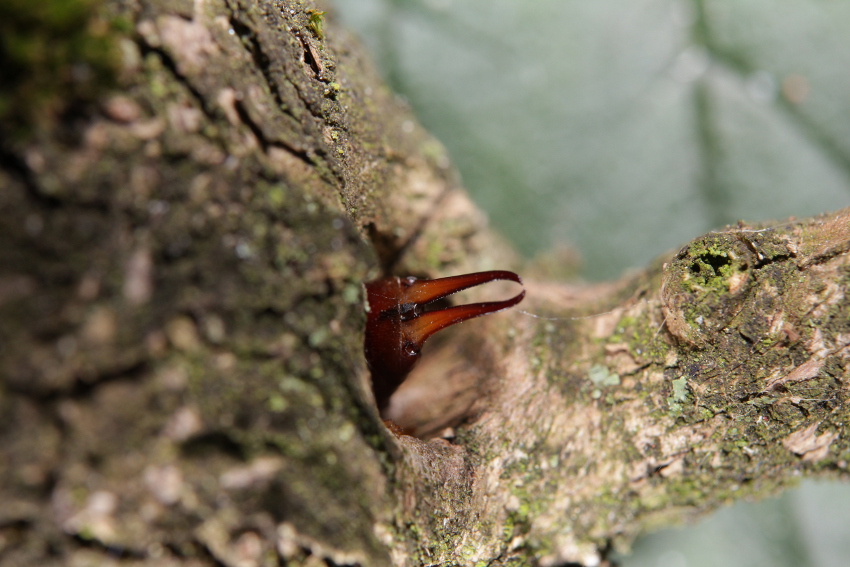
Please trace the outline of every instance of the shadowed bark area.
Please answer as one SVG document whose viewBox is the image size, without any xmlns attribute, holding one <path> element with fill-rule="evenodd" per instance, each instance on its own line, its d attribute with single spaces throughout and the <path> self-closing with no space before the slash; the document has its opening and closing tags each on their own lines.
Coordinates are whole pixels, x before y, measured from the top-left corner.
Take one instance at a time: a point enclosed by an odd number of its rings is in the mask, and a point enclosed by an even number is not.
<svg viewBox="0 0 850 567">
<path fill-rule="evenodd" d="M 439 341 L 390 408 L 405 424 L 424 432 L 457 425 L 452 440 L 395 437 L 384 428 L 374 407 L 363 357 L 363 282 L 388 272 L 426 277 L 517 266 L 519 262 L 461 190 L 443 149 L 380 82 L 356 42 L 309 1 L 114 2 L 94 6 L 86 32 L 107 38 L 117 53 L 112 87 L 81 74 L 88 87 L 63 90 L 66 74 L 56 72 L 52 103 L 3 119 L 0 164 L 0 559 L 2 565 L 520 565 L 597 564 L 612 545 L 626 545 L 641 530 L 667 525 L 739 498 L 770 494 L 807 473 L 847 477 L 847 358 L 850 352 L 848 300 L 850 211 L 775 226 L 729 228 L 695 240 L 673 257 L 621 282 L 590 287 L 530 281 L 524 308 L 543 319 L 512 311 L 465 324 L 448 340 Z M 122 22 L 106 32 L 90 22 Z"/>
</svg>

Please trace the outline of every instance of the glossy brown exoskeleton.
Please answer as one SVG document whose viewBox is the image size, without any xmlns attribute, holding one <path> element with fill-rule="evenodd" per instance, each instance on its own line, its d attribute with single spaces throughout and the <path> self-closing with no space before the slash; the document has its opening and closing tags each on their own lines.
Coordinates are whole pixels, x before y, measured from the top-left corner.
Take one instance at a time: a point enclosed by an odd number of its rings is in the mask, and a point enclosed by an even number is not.
<svg viewBox="0 0 850 567">
<path fill-rule="evenodd" d="M 438 310 L 427 311 L 424 306 L 462 290 L 496 280 L 508 280 L 523 283 L 518 275 L 509 271 L 489 271 L 429 280 L 424 280 L 413 277 L 391 277 L 370 282 L 366 284 L 369 307 L 365 343 L 365 353 L 371 374 L 373 390 L 379 411 L 383 412 L 386 408 L 390 398 L 419 360 L 422 347 L 426 340 L 439 330 L 463 321 L 509 308 L 519 303 L 524 298 L 525 290 L 509 300 L 461 305 Z"/>
</svg>

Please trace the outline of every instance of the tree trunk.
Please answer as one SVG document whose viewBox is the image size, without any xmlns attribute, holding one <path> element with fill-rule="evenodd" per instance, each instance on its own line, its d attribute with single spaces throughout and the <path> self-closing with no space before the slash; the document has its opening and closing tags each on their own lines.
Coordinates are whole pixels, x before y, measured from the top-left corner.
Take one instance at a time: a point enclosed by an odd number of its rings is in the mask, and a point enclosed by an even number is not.
<svg viewBox="0 0 850 567">
<path fill-rule="evenodd" d="M 390 434 L 374 409 L 363 353 L 364 281 L 389 273 L 434 276 L 521 265 L 461 190 L 441 145 L 421 130 L 405 105 L 382 85 L 356 41 L 308 1 L 201 0 L 178 2 L 113 0 L 102 3 L 57 37 L 49 9 L 34 18 L 22 5 L 8 19 L 49 46 L 56 59 L 15 60 L 19 73 L 3 87 L 0 149 L 0 564 L 313 565 L 597 565 L 612 546 L 626 546 L 639 532 L 689 518 L 736 499 L 772 494 L 807 474 L 846 478 L 850 446 L 845 436 L 850 348 L 850 211 L 766 227 L 731 227 L 695 240 L 676 255 L 618 283 L 584 287 L 528 280 L 524 308 L 468 324 L 435 346 L 389 408 L 408 427 L 438 436 L 428 440 Z M 96 56 L 79 45 L 103 45 Z"/>
</svg>

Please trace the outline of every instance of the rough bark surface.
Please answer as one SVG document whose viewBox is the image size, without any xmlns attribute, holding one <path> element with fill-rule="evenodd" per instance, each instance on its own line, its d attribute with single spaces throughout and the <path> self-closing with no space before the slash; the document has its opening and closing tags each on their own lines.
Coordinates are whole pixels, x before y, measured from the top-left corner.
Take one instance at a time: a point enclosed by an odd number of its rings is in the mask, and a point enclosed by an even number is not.
<svg viewBox="0 0 850 567">
<path fill-rule="evenodd" d="M 528 282 L 527 315 L 514 311 L 471 323 L 435 347 L 390 408 L 405 424 L 427 433 L 455 424 L 454 437 L 424 440 L 388 433 L 373 407 L 362 350 L 364 281 L 389 272 L 428 276 L 516 266 L 518 261 L 460 189 L 443 149 L 380 82 L 356 42 L 308 1 L 197 0 L 180 2 L 115 0 L 96 7 L 91 21 L 130 23 L 106 34 L 120 56 L 112 87 L 77 88 L 22 129 L 3 128 L 0 150 L 0 565 L 519 565 L 598 564 L 612 545 L 626 546 L 638 532 L 697 515 L 735 499 L 771 494 L 806 474 L 847 478 L 848 358 L 850 354 L 850 210 L 766 228 L 740 226 L 705 235 L 665 261 L 618 283 L 588 287 Z"/>
</svg>

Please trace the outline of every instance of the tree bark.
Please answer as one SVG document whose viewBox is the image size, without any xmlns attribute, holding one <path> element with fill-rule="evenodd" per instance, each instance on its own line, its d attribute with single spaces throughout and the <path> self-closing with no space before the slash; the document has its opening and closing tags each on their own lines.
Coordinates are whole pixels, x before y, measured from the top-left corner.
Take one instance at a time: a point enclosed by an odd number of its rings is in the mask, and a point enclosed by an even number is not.
<svg viewBox="0 0 850 567">
<path fill-rule="evenodd" d="M 617 283 L 592 286 L 530 280 L 524 309 L 469 323 L 435 346 L 393 402 L 394 417 L 432 439 L 393 435 L 382 424 L 371 396 L 363 353 L 363 282 L 387 273 L 434 276 L 522 265 L 463 193 L 441 145 L 420 128 L 404 104 L 383 86 L 355 40 L 310 2 L 227 0 L 112 2 L 99 4 L 79 33 L 105 39 L 117 55 L 110 87 L 96 72 L 66 92 L 68 73 L 58 72 L 36 83 L 56 93 L 3 120 L 0 161 L 0 561 L 3 565 L 102 564 L 211 565 L 598 565 L 612 546 L 625 547 L 640 532 L 687 519 L 734 500 L 773 494 L 806 474 L 847 478 L 847 364 L 850 353 L 850 210 L 766 227 L 732 226 L 695 240 L 675 255 Z M 82 58 L 59 71 L 96 65 Z M 20 81 L 16 100 L 34 83 Z"/>
</svg>

